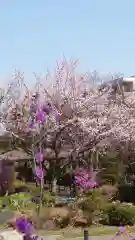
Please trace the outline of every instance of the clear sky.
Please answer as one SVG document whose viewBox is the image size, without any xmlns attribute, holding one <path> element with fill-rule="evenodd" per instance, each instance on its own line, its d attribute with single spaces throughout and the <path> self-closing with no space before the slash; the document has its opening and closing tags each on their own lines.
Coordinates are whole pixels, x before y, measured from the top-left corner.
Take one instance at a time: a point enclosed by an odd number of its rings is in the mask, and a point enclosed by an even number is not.
<svg viewBox="0 0 135 240">
<path fill-rule="evenodd" d="M 56 60 L 61 58 L 63 54 L 68 58 L 80 59 L 80 69 L 88 71 L 95 69 L 101 73 L 114 72 L 124 73 L 126 75 L 135 75 L 135 0 L 61 0 L 0 0 L 0 77 L 3 78 L 7 77 L 12 71 L 14 66 L 15 67 L 23 71 L 27 77 L 32 76 L 32 72 L 37 72 L 37 74 L 46 70 L 46 68 L 53 69 L 55 66 Z"/>
</svg>

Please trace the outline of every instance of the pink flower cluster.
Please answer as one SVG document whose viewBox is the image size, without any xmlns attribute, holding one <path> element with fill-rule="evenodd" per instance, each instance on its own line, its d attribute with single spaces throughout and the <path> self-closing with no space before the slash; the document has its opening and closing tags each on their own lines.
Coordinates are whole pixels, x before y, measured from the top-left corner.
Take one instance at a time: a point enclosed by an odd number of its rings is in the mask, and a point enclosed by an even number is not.
<svg viewBox="0 0 135 240">
<path fill-rule="evenodd" d="M 75 175 L 75 183 L 80 187 L 85 190 L 87 190 L 93 188 L 97 186 L 97 182 L 96 181 L 92 179 L 92 176 L 90 172 L 86 169 L 81 168 L 81 169 L 78 170 Z"/>
</svg>

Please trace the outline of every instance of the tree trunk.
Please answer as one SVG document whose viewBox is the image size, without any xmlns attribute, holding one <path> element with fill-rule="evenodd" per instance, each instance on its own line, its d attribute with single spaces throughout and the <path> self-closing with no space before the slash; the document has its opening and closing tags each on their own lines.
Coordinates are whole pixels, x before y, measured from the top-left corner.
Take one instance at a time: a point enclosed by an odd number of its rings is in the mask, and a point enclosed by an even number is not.
<svg viewBox="0 0 135 240">
<path fill-rule="evenodd" d="M 55 195 L 57 192 L 57 179 L 55 177 L 52 182 L 52 191 Z"/>
</svg>

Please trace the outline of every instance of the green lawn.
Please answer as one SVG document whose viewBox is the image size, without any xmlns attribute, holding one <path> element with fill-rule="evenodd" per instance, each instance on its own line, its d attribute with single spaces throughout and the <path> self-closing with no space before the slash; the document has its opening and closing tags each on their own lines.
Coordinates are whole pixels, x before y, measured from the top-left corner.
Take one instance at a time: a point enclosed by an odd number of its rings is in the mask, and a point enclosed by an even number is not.
<svg viewBox="0 0 135 240">
<path fill-rule="evenodd" d="M 54 235 L 58 236 L 58 239 L 65 238 L 73 238 L 77 237 L 79 238 L 83 237 L 83 233 L 84 229 L 68 228 L 64 229 L 63 229 L 56 231 L 57 230 L 47 231 L 40 231 L 40 234 L 43 235 Z M 88 228 L 89 234 L 89 236 L 96 236 L 111 235 L 115 234 L 118 230 L 118 227 L 104 226 L 96 227 L 92 226 L 94 227 Z M 131 227 L 128 227 L 128 231 L 131 233 L 135 232 L 135 226 Z"/>
<path fill-rule="evenodd" d="M 84 237 L 83 236 L 84 229 L 74 228 L 65 228 L 67 229 L 55 230 L 48 231 L 46 230 L 40 230 L 36 232 L 41 236 L 47 237 L 48 236 L 56 236 L 56 239 L 58 240 L 62 240 L 66 238 L 67 240 L 76 238 L 80 239 Z M 89 236 L 100 236 L 111 235 L 115 234 L 118 230 L 118 227 L 105 226 L 101 226 L 97 227 L 93 226 L 87 229 L 89 232 Z M 130 233 L 134 233 L 135 231 L 135 226 L 131 227 L 128 227 L 129 234 Z M 5 227 L 3 226 L 1 224 L 0 229 L 2 229 Z"/>
</svg>

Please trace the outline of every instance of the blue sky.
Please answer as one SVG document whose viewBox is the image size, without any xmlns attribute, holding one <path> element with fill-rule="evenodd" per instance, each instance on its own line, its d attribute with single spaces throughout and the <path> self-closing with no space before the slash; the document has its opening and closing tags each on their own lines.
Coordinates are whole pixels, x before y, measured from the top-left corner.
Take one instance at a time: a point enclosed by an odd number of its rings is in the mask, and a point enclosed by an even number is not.
<svg viewBox="0 0 135 240">
<path fill-rule="evenodd" d="M 95 69 L 101 73 L 116 72 L 124 73 L 126 75 L 131 75 L 135 74 L 135 0 L 129 0 L 70 0 L 66 1 L 62 0 L 0 0 L 0 75 L 3 79 L 11 74 L 14 67 L 25 72 L 26 77 L 31 81 L 32 72 L 37 72 L 37 74 L 46 71 L 46 68 L 53 69 L 55 66 L 56 60 L 61 60 L 63 53 L 68 59 L 72 58 L 79 59 L 80 63 L 79 68 L 85 71 L 90 71 Z"/>
</svg>

